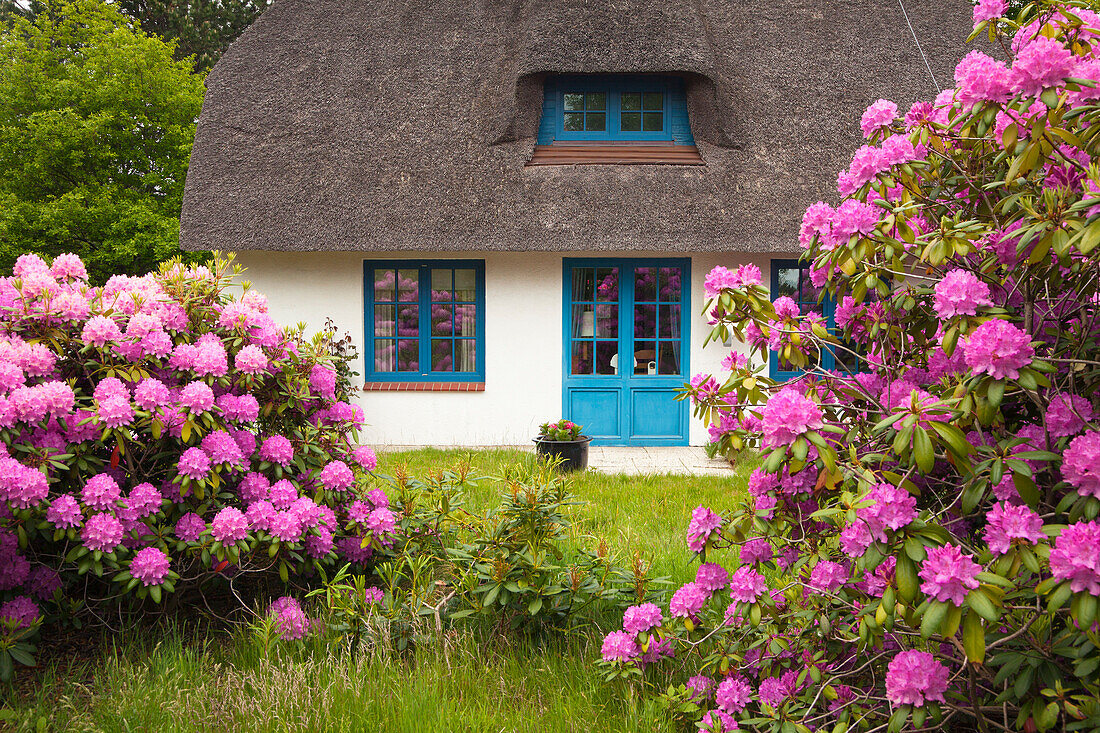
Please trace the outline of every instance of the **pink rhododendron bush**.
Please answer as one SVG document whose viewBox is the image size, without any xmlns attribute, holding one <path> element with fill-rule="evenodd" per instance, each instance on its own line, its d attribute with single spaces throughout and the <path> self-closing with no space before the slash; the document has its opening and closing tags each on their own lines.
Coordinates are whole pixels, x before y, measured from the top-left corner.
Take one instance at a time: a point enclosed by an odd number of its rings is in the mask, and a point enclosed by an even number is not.
<svg viewBox="0 0 1100 733">
<path fill-rule="evenodd" d="M 15 662 L 29 663 L 29 640 L 43 619 L 52 615 L 66 619 L 164 600 L 165 594 L 207 590 L 249 573 L 269 573 L 292 585 L 325 565 L 362 562 L 393 533 L 394 518 L 380 489 L 359 497 L 362 476 L 376 465 L 372 450 L 355 444 L 362 412 L 344 400 L 346 366 L 327 331 L 310 340 L 273 322 L 262 294 L 246 289 L 238 299 L 229 294 L 235 269 L 218 257 L 207 267 L 165 266 L 160 273 L 138 277 L 114 276 L 102 287 L 89 287 L 82 262 L 70 254 L 46 262 L 33 254 L 20 257 L 11 277 L 0 278 L 0 606 L 0 672 L 8 677 Z"/>
<path fill-rule="evenodd" d="M 675 715 L 709 730 L 803 731 L 890 730 L 1100 730 L 1100 298 L 1100 17 L 1083 3 L 1039 3 L 1005 19 L 1003 2 L 984 0 L 975 8 L 976 35 L 988 33 L 999 60 L 975 49 L 957 67 L 954 87 L 903 112 L 886 100 L 872 104 L 861 119 L 866 142 L 838 178 L 839 203 L 815 203 L 805 214 L 800 237 L 817 301 L 835 303 L 835 327 L 786 296 L 770 303 L 757 269 L 715 270 L 706 278 L 717 339 L 742 338 L 761 357 L 779 358 L 803 375 L 778 385 L 738 353 L 727 358 L 728 378 L 699 375 L 689 391 L 722 451 L 760 449 L 765 461 L 750 477 L 748 499 L 694 511 L 686 539 L 701 561 L 696 579 L 675 591 L 666 609 L 651 604 L 631 609 L 602 645 L 608 677 L 642 678 L 658 684 Z M 856 372 L 826 372 L 819 363 L 859 364 Z"/>
</svg>

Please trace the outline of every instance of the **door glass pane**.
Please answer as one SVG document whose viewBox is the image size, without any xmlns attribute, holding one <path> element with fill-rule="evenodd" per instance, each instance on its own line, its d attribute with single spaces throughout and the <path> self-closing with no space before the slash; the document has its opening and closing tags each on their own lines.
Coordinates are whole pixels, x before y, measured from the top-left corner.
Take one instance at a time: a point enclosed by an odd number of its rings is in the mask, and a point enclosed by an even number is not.
<svg viewBox="0 0 1100 733">
<path fill-rule="evenodd" d="M 394 330 L 394 324 L 395 310 L 393 306 L 376 305 L 374 309 L 374 335 L 382 337 L 392 337 L 395 335 Z"/>
<path fill-rule="evenodd" d="M 625 111 L 630 110 L 641 110 L 641 93 L 625 93 L 621 95 L 621 109 Z"/>
<path fill-rule="evenodd" d="M 635 340 L 634 365 L 634 369 L 633 373 L 637 375 L 656 374 L 656 362 L 657 354 L 655 341 L 641 341 Z"/>
<path fill-rule="evenodd" d="M 676 267 L 664 267 L 660 269 L 660 285 L 659 296 L 661 301 L 678 303 L 681 299 L 681 277 L 680 268 Z"/>
<path fill-rule="evenodd" d="M 645 93 L 643 99 L 643 106 L 645 110 L 662 110 L 664 106 L 664 94 L 655 92 L 653 93 Z"/>
<path fill-rule="evenodd" d="M 454 326 L 456 335 L 461 336 L 477 336 L 477 330 L 476 305 L 456 305 L 455 309 Z"/>
<path fill-rule="evenodd" d="M 799 270 L 796 268 L 785 268 L 779 268 L 777 278 L 777 298 L 783 296 L 792 297 L 796 297 L 799 286 Z"/>
<path fill-rule="evenodd" d="M 661 346 L 658 356 L 658 373 L 662 375 L 673 375 L 681 373 L 680 362 L 680 341 L 674 341 L 672 342 L 661 342 Z"/>
<path fill-rule="evenodd" d="M 414 269 L 397 270 L 397 280 L 398 300 L 406 302 L 414 302 L 418 300 L 418 271 Z"/>
<path fill-rule="evenodd" d="M 452 353 L 453 343 L 450 339 L 444 340 L 433 339 L 431 347 L 432 359 L 432 366 L 431 368 L 433 372 L 446 372 L 453 371 L 453 362 Z"/>
<path fill-rule="evenodd" d="M 643 131 L 648 132 L 659 132 L 663 130 L 663 113 L 659 112 L 643 112 Z"/>
<path fill-rule="evenodd" d="M 640 132 L 642 124 L 641 116 L 641 112 L 622 112 L 620 120 L 620 127 L 623 132 Z"/>
<path fill-rule="evenodd" d="M 586 116 L 585 131 L 604 131 L 606 128 L 606 115 L 602 112 L 597 113 L 588 113 Z"/>
<path fill-rule="evenodd" d="M 618 268 L 598 268 L 596 271 L 596 299 L 600 301 L 606 301 L 617 302 L 619 299 L 618 288 Z"/>
<path fill-rule="evenodd" d="M 658 268 L 639 267 L 635 269 L 635 291 L 634 298 L 636 302 L 651 302 L 657 300 L 657 284 Z"/>
<path fill-rule="evenodd" d="M 448 303 L 443 304 L 437 303 L 433 303 L 431 309 L 432 331 L 432 336 L 452 336 L 453 321 L 452 306 Z"/>
<path fill-rule="evenodd" d="M 593 306 L 585 304 L 575 304 L 572 309 L 573 313 L 572 321 L 571 332 L 573 338 L 592 338 L 595 333 L 595 319 Z"/>
<path fill-rule="evenodd" d="M 397 371 L 402 372 L 410 372 L 419 371 L 419 340 L 399 340 L 397 343 Z"/>
<path fill-rule="evenodd" d="M 656 337 L 656 326 L 657 306 L 653 305 L 640 304 L 635 306 L 634 311 L 634 331 L 635 339 L 640 339 L 645 338 L 652 339 Z"/>
<path fill-rule="evenodd" d="M 680 339 L 680 306 L 663 304 L 659 306 L 660 310 L 659 337 L 663 339 L 666 338 Z"/>
<path fill-rule="evenodd" d="M 461 268 L 454 270 L 454 292 L 455 300 L 461 302 L 476 302 L 476 283 L 475 270 L 471 269 Z"/>
<path fill-rule="evenodd" d="M 597 93 L 589 93 L 585 95 L 585 103 L 587 111 L 598 110 L 606 110 L 606 93 L 599 92 Z"/>
<path fill-rule="evenodd" d="M 593 374 L 592 351 L 592 342 L 588 341 L 574 341 L 572 345 L 571 364 L 571 373 L 576 375 Z"/>
<path fill-rule="evenodd" d="M 407 306 L 399 306 L 397 310 L 397 335 L 400 337 L 410 337 L 414 338 L 419 335 L 418 306 L 412 305 Z"/>
<path fill-rule="evenodd" d="M 376 270 L 374 274 L 374 298 L 375 302 L 394 302 L 395 298 L 395 270 Z"/>
<path fill-rule="evenodd" d="M 574 302 L 587 301 L 592 301 L 595 299 L 594 292 L 594 269 L 590 268 L 579 267 L 573 269 L 572 278 L 572 297 Z"/>
<path fill-rule="evenodd" d="M 577 93 L 567 93 L 563 95 L 564 97 L 564 109 L 568 111 L 574 111 L 579 110 L 583 111 L 584 107 L 584 95 Z"/>
<path fill-rule="evenodd" d="M 596 306 L 595 321 L 595 336 L 598 338 L 618 338 L 618 324 L 619 308 L 617 304 L 606 305 L 602 304 Z"/>
<path fill-rule="evenodd" d="M 596 344 L 596 357 L 595 370 L 597 374 L 615 374 L 617 366 L 618 345 L 618 341 L 598 341 Z"/>
<path fill-rule="evenodd" d="M 433 268 L 431 271 L 431 296 L 433 301 L 444 301 L 453 300 L 452 293 L 452 283 L 453 271 L 450 269 Z"/>
<path fill-rule="evenodd" d="M 460 339 L 455 342 L 455 370 L 463 372 L 472 372 L 476 370 L 476 342 L 471 339 Z"/>
<path fill-rule="evenodd" d="M 377 339 L 374 343 L 374 370 L 378 372 L 390 372 L 395 371 L 395 342 L 391 340 L 385 340 Z"/>
<path fill-rule="evenodd" d="M 585 116 L 583 112 L 566 112 L 564 115 L 564 130 L 568 132 L 579 132 L 584 130 L 584 118 Z"/>
</svg>

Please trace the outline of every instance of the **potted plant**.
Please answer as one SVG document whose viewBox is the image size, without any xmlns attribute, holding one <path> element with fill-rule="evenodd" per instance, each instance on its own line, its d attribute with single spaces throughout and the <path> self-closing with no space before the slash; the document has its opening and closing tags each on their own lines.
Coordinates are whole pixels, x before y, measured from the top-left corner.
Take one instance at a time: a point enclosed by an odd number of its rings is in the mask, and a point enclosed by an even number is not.
<svg viewBox="0 0 1100 733">
<path fill-rule="evenodd" d="M 586 469 L 588 462 L 588 451 L 591 438 L 581 434 L 582 426 L 565 419 L 561 419 L 555 422 L 542 423 L 539 434 L 534 440 L 538 456 L 559 459 L 562 470 L 573 471 Z"/>
</svg>

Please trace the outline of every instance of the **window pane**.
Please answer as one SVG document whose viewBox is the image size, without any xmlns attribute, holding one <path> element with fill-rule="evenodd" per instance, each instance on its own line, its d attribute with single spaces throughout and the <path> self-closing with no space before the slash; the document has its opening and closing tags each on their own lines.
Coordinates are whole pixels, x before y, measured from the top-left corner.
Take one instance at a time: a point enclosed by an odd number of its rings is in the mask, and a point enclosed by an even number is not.
<svg viewBox="0 0 1100 733">
<path fill-rule="evenodd" d="M 592 305 L 587 305 L 573 304 L 571 333 L 573 338 L 593 338 L 595 329 L 595 321 L 593 307 Z"/>
<path fill-rule="evenodd" d="M 469 339 L 463 339 L 455 341 L 455 371 L 464 372 L 472 372 L 476 371 L 476 341 Z"/>
<path fill-rule="evenodd" d="M 412 305 L 398 306 L 397 313 L 397 335 L 400 337 L 409 337 L 416 338 L 419 334 L 419 311 L 418 306 Z"/>
<path fill-rule="evenodd" d="M 597 341 L 596 346 L 595 372 L 598 374 L 615 374 L 617 365 L 618 345 L 618 341 Z"/>
<path fill-rule="evenodd" d="M 584 95 L 577 93 L 567 93 L 563 95 L 564 97 L 564 110 L 584 110 Z"/>
<path fill-rule="evenodd" d="M 572 344 L 571 367 L 571 374 L 592 374 L 592 342 L 586 341 L 576 341 Z"/>
<path fill-rule="evenodd" d="M 477 330 L 476 305 L 456 305 L 455 310 L 454 327 L 456 336 L 477 336 Z"/>
<path fill-rule="evenodd" d="M 639 375 L 649 374 L 651 368 L 650 364 L 653 363 L 653 373 L 656 373 L 656 366 L 655 362 L 657 357 L 656 342 L 652 341 L 635 341 L 635 347 L 634 360 L 635 364 L 633 373 Z"/>
<path fill-rule="evenodd" d="M 450 269 L 433 268 L 431 271 L 431 295 L 433 301 L 445 301 L 452 300 L 452 275 L 453 271 Z"/>
<path fill-rule="evenodd" d="M 595 323 L 595 336 L 599 338 L 617 338 L 618 334 L 618 323 L 619 309 L 618 305 L 601 305 L 596 306 Z"/>
<path fill-rule="evenodd" d="M 643 115 L 643 131 L 650 132 L 658 132 L 663 130 L 663 113 L 659 112 L 645 112 Z"/>
<path fill-rule="evenodd" d="M 598 113 L 588 113 L 586 116 L 586 122 L 585 127 L 586 131 L 604 131 L 606 128 L 606 117 L 605 113 L 602 112 Z"/>
<path fill-rule="evenodd" d="M 394 302 L 395 298 L 395 272 L 392 270 L 376 270 L 374 274 L 374 298 L 375 302 Z"/>
<path fill-rule="evenodd" d="M 658 268 L 646 267 L 639 267 L 635 269 L 635 292 L 634 297 L 635 301 L 656 301 L 657 297 L 657 286 Z"/>
<path fill-rule="evenodd" d="M 453 335 L 453 316 L 452 305 L 446 304 L 434 303 L 431 308 L 431 330 L 433 336 L 449 336 Z"/>
<path fill-rule="evenodd" d="M 664 375 L 679 374 L 681 370 L 680 365 L 680 342 L 661 342 L 658 357 L 658 373 Z"/>
<path fill-rule="evenodd" d="M 584 130 L 584 113 L 580 112 L 567 112 L 564 116 L 564 130 L 570 132 L 578 132 Z"/>
<path fill-rule="evenodd" d="M 627 132 L 637 132 L 641 131 L 641 112 L 624 112 L 621 116 L 620 126 L 622 131 Z"/>
<path fill-rule="evenodd" d="M 589 93 L 585 95 L 586 108 L 588 111 L 595 110 L 606 110 L 606 94 L 601 92 L 602 93 Z"/>
<path fill-rule="evenodd" d="M 459 268 L 454 270 L 454 290 L 455 300 L 461 302 L 469 302 L 471 303 L 476 301 L 476 274 L 474 269 Z"/>
<path fill-rule="evenodd" d="M 453 371 L 453 360 L 452 356 L 453 342 L 449 339 L 444 340 L 433 340 L 431 347 L 431 361 L 432 365 L 431 370 L 434 372 L 448 372 Z"/>
<path fill-rule="evenodd" d="M 399 340 L 397 343 L 397 371 L 402 372 L 412 372 L 419 371 L 419 341 L 415 340 Z"/>
<path fill-rule="evenodd" d="M 799 286 L 799 272 L 797 268 L 784 267 L 779 269 L 777 278 L 778 284 L 776 298 L 783 296 L 795 297 Z"/>
<path fill-rule="evenodd" d="M 663 110 L 664 106 L 664 93 L 645 93 L 643 100 L 643 108 L 646 110 Z"/>
<path fill-rule="evenodd" d="M 621 95 L 621 109 L 625 111 L 628 110 L 641 110 L 641 93 L 625 93 Z"/>
<path fill-rule="evenodd" d="M 681 275 L 680 268 L 666 268 L 660 269 L 660 286 L 659 297 L 661 301 L 668 302 L 679 302 L 681 299 Z"/>
<path fill-rule="evenodd" d="M 391 340 L 374 340 L 374 370 L 380 372 L 390 372 L 395 371 L 395 342 Z"/>
<path fill-rule="evenodd" d="M 679 339 L 681 334 L 680 329 L 681 314 L 679 305 L 660 305 L 659 337 Z"/>
<path fill-rule="evenodd" d="M 393 305 L 388 306 L 376 305 L 374 309 L 374 335 L 381 337 L 394 337 L 394 327 L 395 309 Z"/>
<path fill-rule="evenodd" d="M 618 268 L 598 268 L 596 271 L 596 300 L 617 302 L 619 298 L 618 293 Z"/>
<path fill-rule="evenodd" d="M 635 339 L 648 338 L 652 339 L 656 337 L 656 305 L 635 305 L 634 312 L 634 331 Z"/>
<path fill-rule="evenodd" d="M 577 267 L 572 270 L 572 298 L 574 302 L 583 301 L 592 301 L 595 299 L 594 292 L 594 284 L 595 272 L 593 268 Z"/>
<path fill-rule="evenodd" d="M 403 269 L 397 271 L 397 279 L 398 301 L 413 302 L 418 301 L 418 271 L 415 269 Z"/>
</svg>

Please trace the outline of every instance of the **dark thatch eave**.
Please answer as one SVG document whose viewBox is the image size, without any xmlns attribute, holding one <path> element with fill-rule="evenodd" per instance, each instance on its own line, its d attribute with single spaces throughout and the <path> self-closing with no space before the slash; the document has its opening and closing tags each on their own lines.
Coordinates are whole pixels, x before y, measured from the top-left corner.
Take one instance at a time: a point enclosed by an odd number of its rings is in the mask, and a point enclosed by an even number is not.
<svg viewBox="0 0 1100 733">
<path fill-rule="evenodd" d="M 181 243 L 186 250 L 485 250 L 792 251 L 801 214 L 809 202 L 835 197 L 835 177 L 859 143 L 858 119 L 866 105 L 883 96 L 902 106 L 936 93 L 896 0 L 661 0 L 278 0 L 233 45 L 212 70 L 188 173 L 181 225 Z M 706 166 L 524 166 L 533 149 L 547 73 L 658 72 L 685 75 L 691 124 Z M 970 5 L 962 0 L 909 0 L 908 14 L 940 85 L 948 85 L 968 27 Z"/>
</svg>

